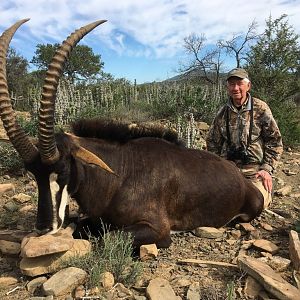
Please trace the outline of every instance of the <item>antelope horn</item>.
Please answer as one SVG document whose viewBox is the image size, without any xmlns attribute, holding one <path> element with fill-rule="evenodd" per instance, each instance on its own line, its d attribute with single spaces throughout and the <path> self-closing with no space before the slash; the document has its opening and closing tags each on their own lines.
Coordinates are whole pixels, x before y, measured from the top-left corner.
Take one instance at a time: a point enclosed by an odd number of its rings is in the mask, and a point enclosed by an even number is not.
<svg viewBox="0 0 300 300">
<path fill-rule="evenodd" d="M 59 79 L 62 73 L 64 64 L 67 60 L 72 50 L 81 39 L 92 30 L 99 25 L 107 21 L 105 20 L 100 20 L 85 26 L 77 30 L 73 33 L 63 42 L 61 46 L 56 52 L 50 64 L 46 73 L 45 82 L 43 88 L 42 97 L 40 102 L 39 121 L 39 148 L 42 161 L 47 164 L 54 164 L 59 158 L 59 152 L 56 145 L 54 134 L 54 123 L 55 101 Z"/>
<path fill-rule="evenodd" d="M 33 161 L 38 154 L 38 150 L 32 143 L 27 135 L 21 127 L 17 124 L 15 114 L 11 102 L 9 95 L 6 74 L 6 57 L 8 48 L 11 40 L 13 36 L 16 31 L 21 25 L 30 19 L 24 19 L 17 22 L 3 33 L 0 38 L 0 115 L 3 122 L 4 127 L 9 138 L 14 147 L 20 155 L 25 163 Z"/>
</svg>

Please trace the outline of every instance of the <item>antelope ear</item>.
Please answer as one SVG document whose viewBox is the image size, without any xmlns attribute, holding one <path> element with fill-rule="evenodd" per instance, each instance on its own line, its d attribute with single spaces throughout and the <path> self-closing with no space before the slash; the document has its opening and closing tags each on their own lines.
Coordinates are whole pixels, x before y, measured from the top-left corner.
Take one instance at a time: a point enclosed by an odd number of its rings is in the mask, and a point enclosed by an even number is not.
<svg viewBox="0 0 300 300">
<path fill-rule="evenodd" d="M 73 157 L 82 161 L 83 163 L 90 164 L 98 166 L 103 169 L 113 174 L 115 174 L 113 170 L 101 159 L 97 156 L 88 150 L 78 145 L 77 146 L 75 149 L 73 149 L 71 153 L 72 153 Z"/>
</svg>

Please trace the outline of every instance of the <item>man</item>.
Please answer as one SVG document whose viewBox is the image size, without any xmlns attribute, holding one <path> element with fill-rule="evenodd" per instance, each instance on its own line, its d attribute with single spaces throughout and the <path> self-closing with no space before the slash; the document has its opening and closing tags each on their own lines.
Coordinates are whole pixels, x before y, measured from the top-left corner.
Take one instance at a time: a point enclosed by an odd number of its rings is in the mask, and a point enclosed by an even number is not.
<svg viewBox="0 0 300 300">
<path fill-rule="evenodd" d="M 264 197 L 264 208 L 268 207 L 271 201 L 272 183 L 272 174 L 283 151 L 282 138 L 279 129 L 268 105 L 263 101 L 251 96 L 249 92 L 251 85 L 248 74 L 244 69 L 239 68 L 235 68 L 228 73 L 226 84 L 229 96 L 227 104 L 222 107 L 217 114 L 210 129 L 207 140 L 207 149 L 225 158 L 234 162 L 240 169 L 243 174 L 252 181 L 255 186 L 260 190 Z"/>
</svg>

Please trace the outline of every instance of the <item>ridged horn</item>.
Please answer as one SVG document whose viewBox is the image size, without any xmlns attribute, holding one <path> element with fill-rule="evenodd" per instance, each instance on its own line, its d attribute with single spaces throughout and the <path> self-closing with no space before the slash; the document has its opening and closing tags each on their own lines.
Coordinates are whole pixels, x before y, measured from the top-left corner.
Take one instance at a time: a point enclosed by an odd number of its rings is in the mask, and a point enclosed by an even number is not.
<svg viewBox="0 0 300 300">
<path fill-rule="evenodd" d="M 38 154 L 38 150 L 32 143 L 27 135 L 22 128 L 18 125 L 16 121 L 16 117 L 13 109 L 9 95 L 6 74 L 6 57 L 9 45 L 12 38 L 16 31 L 21 25 L 30 19 L 24 19 L 17 22 L 12 26 L 3 32 L 0 38 L 0 115 L 5 129 L 9 139 L 25 163 L 33 161 Z"/>
<path fill-rule="evenodd" d="M 100 20 L 87 25 L 77 30 L 67 38 L 56 52 L 47 70 L 40 103 L 39 120 L 39 148 L 42 161 L 47 164 L 54 164 L 59 158 L 59 152 L 56 145 L 54 133 L 54 120 L 55 104 L 58 82 L 63 70 L 64 63 L 66 62 L 73 48 L 82 38 L 96 27 L 107 20 Z"/>
</svg>

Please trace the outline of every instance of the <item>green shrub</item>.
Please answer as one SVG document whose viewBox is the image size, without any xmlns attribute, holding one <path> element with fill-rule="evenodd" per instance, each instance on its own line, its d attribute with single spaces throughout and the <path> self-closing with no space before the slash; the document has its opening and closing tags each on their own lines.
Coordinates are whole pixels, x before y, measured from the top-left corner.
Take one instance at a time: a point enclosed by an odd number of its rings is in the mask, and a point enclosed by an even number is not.
<svg viewBox="0 0 300 300">
<path fill-rule="evenodd" d="M 74 257 L 62 262 L 62 267 L 67 267 L 71 266 L 84 269 L 89 275 L 88 280 L 88 285 L 90 288 L 99 285 L 100 278 L 102 273 L 107 271 L 112 273 L 116 282 L 120 282 L 128 286 L 133 284 L 141 273 L 142 271 L 142 264 L 138 261 L 134 261 L 132 257 L 133 251 L 132 245 L 133 239 L 131 235 L 121 231 L 108 232 L 106 227 L 102 236 L 98 238 L 89 235 L 89 239 L 92 245 L 92 249 L 90 253 L 82 257 Z"/>
<path fill-rule="evenodd" d="M 300 144 L 300 108 L 297 109 L 295 104 L 290 101 L 287 101 L 282 103 L 274 103 L 272 106 L 272 110 L 276 119 L 282 135 L 284 144 L 294 146 Z"/>
<path fill-rule="evenodd" d="M 23 117 L 17 117 L 17 121 L 18 123 L 29 136 L 33 137 L 37 137 L 38 135 L 38 122 L 37 118 L 33 118 L 29 120 Z"/>
<path fill-rule="evenodd" d="M 19 169 L 23 167 L 23 163 L 20 157 L 12 145 L 12 144 L 4 142 L 0 142 L 0 174 L 4 174 L 8 172 L 12 172 L 16 170 L 21 170 Z"/>
</svg>

